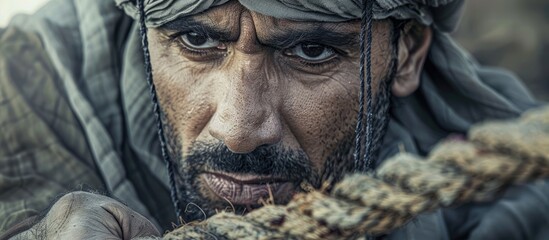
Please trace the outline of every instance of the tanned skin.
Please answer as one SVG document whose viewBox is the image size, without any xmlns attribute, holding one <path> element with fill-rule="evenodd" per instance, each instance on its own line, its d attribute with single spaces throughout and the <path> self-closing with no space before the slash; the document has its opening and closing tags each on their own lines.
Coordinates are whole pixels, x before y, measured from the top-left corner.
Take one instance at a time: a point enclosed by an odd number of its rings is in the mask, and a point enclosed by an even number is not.
<svg viewBox="0 0 549 240">
<path fill-rule="evenodd" d="M 199 207 L 208 215 L 231 206 L 238 210 L 253 209 L 256 193 L 244 192 L 238 197 L 233 188 L 228 195 L 237 202 L 248 202 L 239 206 L 223 196 L 225 188 L 217 186 L 208 173 L 228 174 L 241 183 L 234 185 L 243 189 L 263 191 L 265 183 L 280 181 L 285 183 L 273 195 L 275 202 L 282 203 L 289 200 L 292 194 L 300 190 L 298 185 L 304 181 L 316 186 L 325 181 L 339 177 L 352 167 L 352 150 L 358 105 L 359 81 L 359 35 L 360 25 L 358 21 L 338 23 L 301 22 L 277 19 L 249 11 L 234 1 L 188 18 L 177 20 L 158 29 L 149 29 L 149 41 L 154 79 L 163 114 L 171 158 L 177 165 L 176 177 L 180 200 L 185 204 Z M 39 238 L 56 239 L 61 238 L 74 239 L 91 237 L 110 238 L 124 238 L 154 235 L 158 236 L 159 232 L 152 223 L 131 209 L 113 199 L 92 193 L 77 192 L 66 195 L 56 202 L 47 214 L 30 229 L 15 237 L 20 239 Z M 419 83 L 419 76 L 430 45 L 431 33 L 430 28 L 420 27 L 418 31 L 403 30 L 396 53 L 391 39 L 394 24 L 388 21 L 375 21 L 373 26 L 372 67 L 374 97 L 386 90 L 397 96 L 405 96 L 415 92 Z M 196 210 L 190 210 L 186 220 L 202 218 Z"/>
<path fill-rule="evenodd" d="M 149 38 L 154 79 L 163 112 L 171 158 L 177 165 L 177 183 L 186 221 L 201 219 L 218 211 L 230 209 L 243 212 L 261 204 L 261 198 L 274 197 L 275 203 L 286 203 L 299 188 L 300 183 L 304 181 L 318 188 L 323 182 L 339 178 L 353 167 L 354 134 L 358 107 L 359 82 L 359 21 L 336 23 L 298 22 L 273 18 L 249 11 L 235 1 L 197 15 L 177 20 L 160 28 L 149 30 Z M 410 52 L 403 41 L 404 50 L 397 53 L 392 45 L 393 23 L 387 20 L 376 22 L 373 27 L 374 37 L 372 48 L 373 90 L 375 95 L 390 88 L 381 88 L 397 77 L 391 72 L 399 54 L 406 60 L 399 67 L 415 74 L 414 68 L 422 68 L 424 55 Z M 276 181 L 289 183 L 270 191 L 249 187 L 244 184 L 214 184 L 207 174 L 219 174 L 230 181 L 268 176 L 276 179 L 263 181 L 275 185 Z M 395 84 L 399 95 L 406 95 L 417 87 L 405 76 L 398 76 L 399 83 Z"/>
</svg>

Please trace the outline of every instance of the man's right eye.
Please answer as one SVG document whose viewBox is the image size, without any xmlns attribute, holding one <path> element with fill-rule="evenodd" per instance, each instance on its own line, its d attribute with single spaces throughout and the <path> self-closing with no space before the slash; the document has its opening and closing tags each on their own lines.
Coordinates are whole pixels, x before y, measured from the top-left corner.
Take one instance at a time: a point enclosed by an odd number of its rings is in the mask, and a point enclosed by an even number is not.
<svg viewBox="0 0 549 240">
<path fill-rule="evenodd" d="M 195 32 L 190 32 L 182 35 L 181 34 L 181 39 L 183 43 L 184 44 L 188 47 L 192 49 L 203 50 L 203 49 L 218 48 L 221 46 L 221 42 L 210 37 L 206 35 Z"/>
</svg>

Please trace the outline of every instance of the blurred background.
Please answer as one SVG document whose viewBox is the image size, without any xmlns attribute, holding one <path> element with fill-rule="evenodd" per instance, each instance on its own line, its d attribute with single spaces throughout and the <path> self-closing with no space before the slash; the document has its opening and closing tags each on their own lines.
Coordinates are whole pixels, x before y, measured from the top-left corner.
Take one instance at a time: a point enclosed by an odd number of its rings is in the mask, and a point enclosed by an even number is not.
<svg viewBox="0 0 549 240">
<path fill-rule="evenodd" d="M 462 19 L 460 27 L 454 35 L 459 42 L 474 55 L 477 60 L 484 65 L 504 67 L 516 73 L 528 86 L 539 100 L 549 101 L 549 0 L 469 0 L 466 4 L 465 14 Z"/>
<path fill-rule="evenodd" d="M 469 0 L 466 4 L 465 14 L 460 27 L 454 35 L 458 42 L 471 52 L 479 62 L 484 65 L 504 67 L 516 73 L 526 84 L 539 100 L 549 101 L 549 0 Z M 20 13 L 32 13 L 49 0 L 0 0 L 0 27 L 5 26 L 13 15 Z"/>
</svg>

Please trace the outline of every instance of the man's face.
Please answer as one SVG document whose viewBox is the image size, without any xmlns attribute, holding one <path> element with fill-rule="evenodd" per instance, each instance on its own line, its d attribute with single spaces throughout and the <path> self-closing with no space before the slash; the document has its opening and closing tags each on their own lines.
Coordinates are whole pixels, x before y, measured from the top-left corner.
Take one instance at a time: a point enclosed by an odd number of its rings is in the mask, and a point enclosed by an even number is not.
<svg viewBox="0 0 549 240">
<path fill-rule="evenodd" d="M 273 18 L 249 11 L 234 1 L 194 16 L 176 21 L 157 29 L 150 29 L 149 36 L 154 79 L 163 113 L 171 159 L 177 162 L 180 199 L 186 204 L 197 205 L 208 214 L 232 205 L 241 210 L 258 205 L 261 199 L 272 197 L 276 203 L 286 202 L 300 187 L 300 183 L 307 182 L 317 187 L 324 181 L 332 180 L 351 168 L 359 89 L 359 33 L 360 25 L 358 21 L 340 23 L 298 22 Z M 374 95 L 382 78 L 386 80 L 392 61 L 393 52 L 390 41 L 392 23 L 383 21 L 374 23 L 374 37 L 372 49 Z"/>
</svg>

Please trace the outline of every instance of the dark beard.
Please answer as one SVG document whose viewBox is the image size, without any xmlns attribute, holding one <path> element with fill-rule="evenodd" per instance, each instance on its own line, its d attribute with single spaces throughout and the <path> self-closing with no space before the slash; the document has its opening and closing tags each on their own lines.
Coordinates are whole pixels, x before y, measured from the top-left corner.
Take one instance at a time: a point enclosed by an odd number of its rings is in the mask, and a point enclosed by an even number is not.
<svg viewBox="0 0 549 240">
<path fill-rule="evenodd" d="M 372 164 L 375 169 L 379 163 L 379 154 L 389 121 L 390 97 L 391 99 L 390 87 L 396 73 L 395 68 L 397 63 L 395 58 L 391 64 L 390 72 L 387 74 L 386 78 L 382 80 L 379 86 L 378 93 L 375 99 L 373 112 L 374 116 L 373 124 L 374 133 L 372 141 Z M 353 131 L 327 159 L 324 165 L 323 171 L 319 181 L 329 187 L 327 188 L 328 192 L 334 184 L 338 182 L 347 174 L 355 171 L 354 156 L 354 142 L 355 136 Z M 362 144 L 361 153 L 364 153 L 366 148 L 365 144 Z M 363 124 L 363 132 L 366 132 L 366 124 Z"/>
<path fill-rule="evenodd" d="M 232 152 L 225 146 L 222 143 L 210 144 L 200 142 L 194 144 L 190 150 L 189 154 L 181 162 L 182 157 L 181 152 L 181 145 L 175 145 L 170 148 L 177 151 L 171 153 L 172 159 L 178 159 L 177 164 L 178 174 L 178 188 L 179 198 L 182 204 L 184 216 L 183 217 L 186 222 L 204 219 L 212 215 L 217 211 L 225 210 L 232 211 L 236 213 L 245 213 L 250 206 L 231 205 L 228 201 L 218 202 L 213 202 L 202 195 L 199 189 L 203 188 L 199 182 L 199 175 L 209 171 L 242 174 L 267 175 L 290 180 L 296 187 L 302 182 L 311 182 L 319 178 L 318 177 L 305 153 L 301 151 L 285 149 L 278 145 L 260 146 L 250 153 L 244 154 L 236 154 Z M 282 199 L 283 203 L 290 199 Z"/>
</svg>

